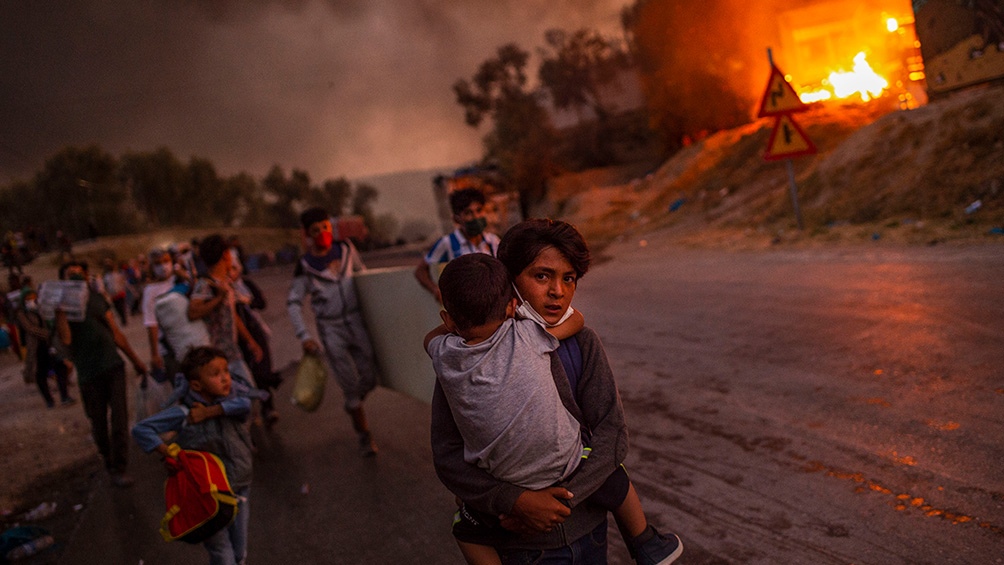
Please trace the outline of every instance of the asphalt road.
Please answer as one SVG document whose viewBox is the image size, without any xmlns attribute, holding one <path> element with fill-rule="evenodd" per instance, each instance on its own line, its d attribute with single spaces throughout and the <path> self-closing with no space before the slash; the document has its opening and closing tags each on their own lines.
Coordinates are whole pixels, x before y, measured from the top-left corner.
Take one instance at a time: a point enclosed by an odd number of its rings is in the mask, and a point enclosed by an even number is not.
<svg viewBox="0 0 1004 565">
<path fill-rule="evenodd" d="M 628 467 L 652 521 L 681 535 L 687 549 L 681 563 L 915 564 L 920 563 L 992 564 L 1004 562 L 1004 305 L 1004 247 L 869 248 L 749 253 L 679 251 L 655 245 L 625 245 L 608 251 L 618 258 L 597 267 L 581 281 L 575 304 L 603 338 L 618 380 L 632 438 Z"/>
<path fill-rule="evenodd" d="M 679 534 L 686 545 L 681 564 L 809 564 L 1004 563 L 1004 300 L 1004 247 L 869 248 L 756 252 L 685 251 L 654 243 L 639 248 L 635 243 L 612 247 L 582 281 L 574 304 L 603 339 L 620 388 L 633 444 L 626 464 L 653 524 Z M 373 461 L 359 457 L 335 386 L 318 413 L 306 414 L 286 405 L 290 382 L 279 391 L 283 420 L 271 434 L 259 433 L 250 530 L 250 563 L 461 563 L 448 530 L 453 501 L 432 472 L 427 405 L 381 388 L 370 398 L 371 421 L 382 452 Z M 78 529 L 61 559 L 64 564 L 201 562 L 203 549 L 161 541 L 156 531 L 161 515 L 163 473 L 155 456 L 132 455 L 137 486 L 127 491 L 112 491 L 100 476 Z M 267 310 L 278 367 L 288 367 L 299 355 L 283 308 L 289 269 L 272 269 L 253 275 L 272 302 Z M 612 530 L 611 563 L 630 562 Z M 371 266 L 413 262 L 413 256 L 370 259 Z"/>
</svg>

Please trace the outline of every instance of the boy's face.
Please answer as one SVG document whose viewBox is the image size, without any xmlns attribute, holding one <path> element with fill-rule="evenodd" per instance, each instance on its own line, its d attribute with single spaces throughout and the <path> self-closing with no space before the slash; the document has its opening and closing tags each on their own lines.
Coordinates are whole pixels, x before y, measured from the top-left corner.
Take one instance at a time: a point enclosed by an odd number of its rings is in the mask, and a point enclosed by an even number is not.
<svg viewBox="0 0 1004 565">
<path fill-rule="evenodd" d="M 311 246 L 316 250 L 321 251 L 325 251 L 331 247 L 333 239 L 333 227 L 330 220 L 326 220 L 328 219 L 311 224 L 305 231 Z"/>
<path fill-rule="evenodd" d="M 217 265 L 224 264 L 228 269 L 233 263 L 233 257 L 229 248 L 224 250 L 224 251 Z"/>
<path fill-rule="evenodd" d="M 577 275 L 569 260 L 554 247 L 549 246 L 543 249 L 532 262 L 515 278 L 514 282 L 520 294 L 530 306 L 547 322 L 553 324 L 558 322 L 567 310 L 575 293 L 577 282 Z"/>
<path fill-rule="evenodd" d="M 461 227 L 462 231 L 469 236 L 480 235 L 469 232 L 477 230 L 472 226 L 475 226 L 477 221 L 486 219 L 486 214 L 484 209 L 484 205 L 478 202 L 473 202 L 458 213 L 453 215 L 454 222 Z M 483 229 L 483 224 L 480 229 Z"/>
<path fill-rule="evenodd" d="M 210 399 L 224 398 L 230 394 L 232 384 L 227 361 L 225 358 L 218 357 L 212 360 L 198 369 L 198 378 L 191 381 L 190 384 L 191 389 Z"/>
<path fill-rule="evenodd" d="M 65 278 L 68 280 L 86 280 L 87 276 L 87 271 L 82 267 L 78 265 L 72 265 L 65 270 Z"/>
</svg>

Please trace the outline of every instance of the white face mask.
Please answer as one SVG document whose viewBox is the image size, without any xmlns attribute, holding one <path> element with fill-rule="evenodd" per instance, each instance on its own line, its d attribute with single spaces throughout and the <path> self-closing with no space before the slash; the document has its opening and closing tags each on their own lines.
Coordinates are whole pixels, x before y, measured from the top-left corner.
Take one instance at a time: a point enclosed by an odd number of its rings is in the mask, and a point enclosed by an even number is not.
<svg viewBox="0 0 1004 565">
<path fill-rule="evenodd" d="M 154 275 L 158 280 L 162 280 L 167 278 L 172 273 L 173 263 L 159 263 L 154 265 L 153 270 Z"/>
<path fill-rule="evenodd" d="M 515 292 L 521 304 L 517 307 L 516 313 L 519 318 L 532 320 L 544 327 L 555 327 L 566 321 L 575 311 L 570 305 L 557 323 L 551 324 L 545 321 L 529 304 L 520 294 L 518 290 L 514 287 Z"/>
<path fill-rule="evenodd" d="M 31 310 L 37 310 L 37 304 L 36 300 L 26 300 L 24 304 L 25 304 L 26 309 Z"/>
</svg>

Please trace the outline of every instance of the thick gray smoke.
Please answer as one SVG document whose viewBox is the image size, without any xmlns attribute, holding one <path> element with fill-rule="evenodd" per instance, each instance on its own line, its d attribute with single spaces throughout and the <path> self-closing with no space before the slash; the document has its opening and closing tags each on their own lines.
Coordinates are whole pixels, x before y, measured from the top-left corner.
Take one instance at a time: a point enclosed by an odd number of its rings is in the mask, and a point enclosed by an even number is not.
<svg viewBox="0 0 1004 565">
<path fill-rule="evenodd" d="M 67 145 L 95 142 L 115 154 L 167 147 L 184 159 L 194 155 L 211 159 L 224 175 L 244 170 L 260 177 L 274 164 L 305 169 L 316 179 L 441 166 L 468 161 L 479 156 L 481 133 L 466 126 L 449 88 L 456 79 L 468 76 L 503 43 L 514 42 L 531 51 L 542 44 L 545 29 L 591 27 L 617 34 L 622 0 L 367 0 L 183 1 L 139 0 L 116 2 L 81 0 L 50 5 L 29 0 L 0 2 L 0 183 L 32 173 L 46 157 Z"/>
</svg>

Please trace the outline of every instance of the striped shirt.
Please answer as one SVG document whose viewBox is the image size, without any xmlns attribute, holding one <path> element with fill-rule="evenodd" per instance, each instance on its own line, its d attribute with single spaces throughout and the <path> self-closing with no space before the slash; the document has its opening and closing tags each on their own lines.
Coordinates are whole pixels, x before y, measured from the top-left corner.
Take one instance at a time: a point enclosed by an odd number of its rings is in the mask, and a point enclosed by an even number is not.
<svg viewBox="0 0 1004 565">
<path fill-rule="evenodd" d="M 486 232 L 482 234 L 482 238 L 478 245 L 473 245 L 458 228 L 449 234 L 442 237 L 433 245 L 424 258 L 425 264 L 432 265 L 442 263 L 447 263 L 460 256 L 472 253 L 483 253 L 496 256 L 499 243 L 499 237 L 492 233 Z"/>
</svg>

